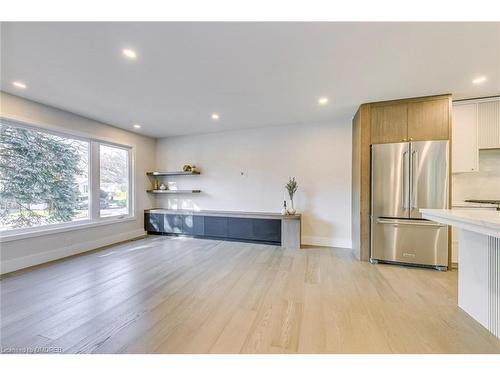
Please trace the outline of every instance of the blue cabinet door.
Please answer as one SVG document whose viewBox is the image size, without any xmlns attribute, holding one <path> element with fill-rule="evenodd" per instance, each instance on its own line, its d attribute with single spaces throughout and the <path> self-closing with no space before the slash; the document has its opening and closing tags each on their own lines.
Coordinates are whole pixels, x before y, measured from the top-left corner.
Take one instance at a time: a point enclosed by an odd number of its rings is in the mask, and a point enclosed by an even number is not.
<svg viewBox="0 0 500 375">
<path fill-rule="evenodd" d="M 177 234 L 182 234 L 183 228 L 183 222 L 182 215 L 172 214 L 165 214 L 164 217 L 165 218 L 164 223 L 164 232 L 168 233 Z"/>
<path fill-rule="evenodd" d="M 194 233 L 194 216 L 192 215 L 183 215 L 182 218 L 182 234 L 189 235 L 193 235 Z"/>
<path fill-rule="evenodd" d="M 253 223 L 253 231 L 254 239 L 261 241 L 278 243 L 281 242 L 281 220 L 277 219 L 252 219 Z"/>
<path fill-rule="evenodd" d="M 204 216 L 204 230 L 205 236 L 224 238 L 227 238 L 228 230 L 228 217 Z"/>
<path fill-rule="evenodd" d="M 246 218 L 237 218 L 229 217 L 228 220 L 228 238 L 234 239 L 251 240 L 256 240 L 253 229 L 253 220 Z"/>
<path fill-rule="evenodd" d="M 228 220 L 228 233 L 227 237 L 230 239 L 241 240 L 245 240 L 258 242 L 275 243 L 281 243 L 281 220 L 269 219 L 236 218 L 229 217 Z"/>
<path fill-rule="evenodd" d="M 148 232 L 153 232 L 160 233 L 164 231 L 164 214 L 145 213 L 144 218 L 144 222 L 145 230 Z"/>
<path fill-rule="evenodd" d="M 203 216 L 194 215 L 193 218 L 193 235 L 197 236 L 201 236 L 205 235 L 205 221 Z"/>
</svg>

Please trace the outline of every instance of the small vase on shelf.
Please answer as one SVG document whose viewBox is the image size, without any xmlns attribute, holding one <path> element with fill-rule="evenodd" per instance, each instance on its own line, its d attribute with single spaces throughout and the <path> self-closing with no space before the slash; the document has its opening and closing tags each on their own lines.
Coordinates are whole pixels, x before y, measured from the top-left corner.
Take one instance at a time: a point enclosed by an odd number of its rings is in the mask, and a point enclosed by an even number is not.
<svg viewBox="0 0 500 375">
<path fill-rule="evenodd" d="M 290 177 L 288 182 L 285 186 L 290 198 L 290 207 L 288 210 L 288 214 L 291 215 L 295 215 L 296 211 L 294 205 L 294 196 L 298 188 L 298 185 L 296 181 L 295 177 Z"/>
<path fill-rule="evenodd" d="M 287 213 L 286 199 L 285 201 L 284 199 L 283 203 L 283 207 L 281 211 L 282 216 L 283 215 L 286 215 Z"/>
<path fill-rule="evenodd" d="M 294 207 L 294 203 L 293 198 L 291 198 L 290 203 L 290 207 L 287 212 L 288 212 L 289 215 L 295 215 L 296 213 L 296 211 Z"/>
</svg>

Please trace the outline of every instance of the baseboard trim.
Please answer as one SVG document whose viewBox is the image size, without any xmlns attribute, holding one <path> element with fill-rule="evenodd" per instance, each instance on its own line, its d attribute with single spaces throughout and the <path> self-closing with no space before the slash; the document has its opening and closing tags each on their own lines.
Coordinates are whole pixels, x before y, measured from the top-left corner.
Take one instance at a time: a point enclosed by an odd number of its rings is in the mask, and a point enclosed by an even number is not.
<svg viewBox="0 0 500 375">
<path fill-rule="evenodd" d="M 340 239 L 336 239 L 328 237 L 308 236 L 302 236 L 301 242 L 305 245 L 333 247 L 352 249 L 352 243 L 350 240 Z"/>
<path fill-rule="evenodd" d="M 147 233 L 142 229 L 137 229 L 135 230 L 104 237 L 95 240 L 72 244 L 72 245 L 56 249 L 9 260 L 2 261 L 0 274 L 4 274 L 49 262 L 82 253 L 94 250 L 98 248 L 137 238 L 145 235 Z"/>
</svg>

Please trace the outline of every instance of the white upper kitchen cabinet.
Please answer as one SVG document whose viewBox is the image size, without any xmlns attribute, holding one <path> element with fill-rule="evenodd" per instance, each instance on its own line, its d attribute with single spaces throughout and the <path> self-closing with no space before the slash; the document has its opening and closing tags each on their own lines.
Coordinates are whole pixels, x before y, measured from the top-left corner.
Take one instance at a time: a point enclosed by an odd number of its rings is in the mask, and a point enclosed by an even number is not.
<svg viewBox="0 0 500 375">
<path fill-rule="evenodd" d="M 465 172 L 477 172 L 479 168 L 478 129 L 478 103 L 453 103 L 452 130 L 452 173 Z"/>
<path fill-rule="evenodd" d="M 479 149 L 483 149 L 500 148 L 500 98 L 497 99 L 478 103 L 478 143 Z"/>
</svg>

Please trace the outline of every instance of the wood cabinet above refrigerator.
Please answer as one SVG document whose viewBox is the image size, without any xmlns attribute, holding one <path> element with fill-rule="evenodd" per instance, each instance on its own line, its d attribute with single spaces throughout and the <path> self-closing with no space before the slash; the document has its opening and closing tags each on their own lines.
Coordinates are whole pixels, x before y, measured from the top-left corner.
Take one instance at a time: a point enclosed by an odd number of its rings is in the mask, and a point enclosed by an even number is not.
<svg viewBox="0 0 500 375">
<path fill-rule="evenodd" d="M 407 141 L 442 140 L 450 139 L 450 122 L 451 95 L 438 96 L 421 98 L 415 98 L 384 102 L 370 103 L 371 113 L 371 144 L 402 142 Z"/>
<path fill-rule="evenodd" d="M 450 139 L 451 101 L 451 97 L 428 100 L 417 102 L 410 102 L 408 105 L 408 137 L 410 141 L 445 140 Z"/>
<path fill-rule="evenodd" d="M 393 104 L 375 104 L 371 106 L 371 143 L 396 143 L 408 139 L 408 105 L 405 103 L 395 103 Z"/>
</svg>

